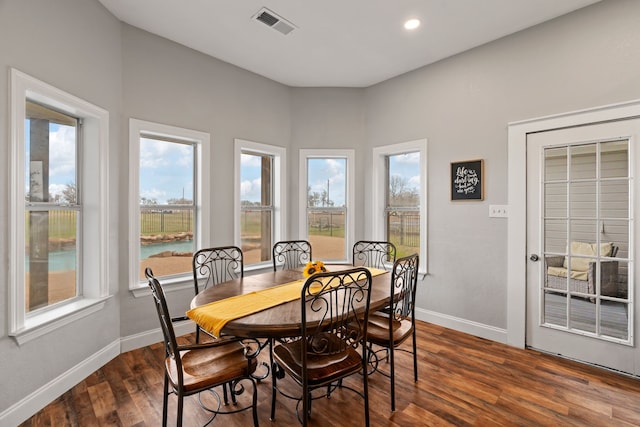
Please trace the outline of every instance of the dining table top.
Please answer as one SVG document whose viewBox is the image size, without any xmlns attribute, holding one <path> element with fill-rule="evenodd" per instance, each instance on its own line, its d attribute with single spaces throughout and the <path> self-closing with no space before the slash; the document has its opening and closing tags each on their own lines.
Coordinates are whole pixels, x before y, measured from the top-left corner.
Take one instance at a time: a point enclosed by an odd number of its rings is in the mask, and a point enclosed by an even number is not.
<svg viewBox="0 0 640 427">
<path fill-rule="evenodd" d="M 227 322 L 221 330 L 222 334 L 248 338 L 278 338 L 295 337 L 301 335 L 301 300 L 296 299 Z M 266 289 L 275 286 L 303 279 L 302 269 L 295 270 L 284 270 L 264 272 L 224 282 L 200 291 L 191 301 L 191 309 L 210 303 L 233 297 Z M 388 305 L 391 299 L 390 294 L 390 273 L 386 272 L 372 277 L 370 305 L 370 312 L 381 309 Z M 333 272 L 355 268 L 351 265 L 327 265 L 327 268 Z"/>
</svg>

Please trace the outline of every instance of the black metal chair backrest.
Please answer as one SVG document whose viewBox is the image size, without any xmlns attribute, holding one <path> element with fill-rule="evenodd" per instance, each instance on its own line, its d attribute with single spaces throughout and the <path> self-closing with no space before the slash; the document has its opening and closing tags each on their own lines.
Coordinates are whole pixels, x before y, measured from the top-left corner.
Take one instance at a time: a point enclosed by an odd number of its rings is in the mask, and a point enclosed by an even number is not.
<svg viewBox="0 0 640 427">
<path fill-rule="evenodd" d="M 195 290 L 196 296 L 199 292 L 199 282 L 204 278 L 204 284 L 203 289 L 207 288 L 229 280 L 243 277 L 243 253 L 241 249 L 235 246 L 226 246 L 222 247 L 217 247 L 201 249 L 194 253 L 192 262 Z"/>
<path fill-rule="evenodd" d="M 311 244 L 305 240 L 293 240 L 289 241 L 281 241 L 274 244 L 272 251 L 273 266 L 274 272 L 279 268 L 283 270 L 292 269 L 303 267 L 309 262 L 312 261 L 312 251 Z"/>
<path fill-rule="evenodd" d="M 416 253 L 409 256 L 401 258 L 395 261 L 392 271 L 391 286 L 391 295 L 395 295 L 396 298 L 391 306 L 393 315 L 393 320 L 402 320 L 408 318 L 415 319 L 415 299 L 417 283 L 419 263 L 419 257 Z"/>
<path fill-rule="evenodd" d="M 175 360 L 177 373 L 178 374 L 179 384 L 183 384 L 183 376 L 182 363 L 180 358 L 176 336 L 174 330 L 171 316 L 170 316 L 163 289 L 157 279 L 155 278 L 151 269 L 147 266 L 145 273 L 154 300 L 157 313 L 164 339 L 166 356 L 168 356 Z"/>
<path fill-rule="evenodd" d="M 355 348 L 365 340 L 370 301 L 371 275 L 367 269 L 360 267 L 344 271 L 320 273 L 312 276 L 307 279 L 302 289 L 301 299 L 302 319 L 302 336 L 306 341 L 307 351 L 302 351 L 302 366 L 306 366 L 307 355 L 328 356 L 339 353 L 344 352 L 348 346 Z M 365 345 L 362 345 L 362 356 L 365 360 Z M 310 319 L 322 319 L 319 321 L 309 321 Z"/>
<path fill-rule="evenodd" d="M 362 266 L 388 270 L 396 260 L 396 248 L 393 243 L 385 241 L 359 241 L 354 244 L 352 252 L 352 262 L 354 266 Z"/>
</svg>

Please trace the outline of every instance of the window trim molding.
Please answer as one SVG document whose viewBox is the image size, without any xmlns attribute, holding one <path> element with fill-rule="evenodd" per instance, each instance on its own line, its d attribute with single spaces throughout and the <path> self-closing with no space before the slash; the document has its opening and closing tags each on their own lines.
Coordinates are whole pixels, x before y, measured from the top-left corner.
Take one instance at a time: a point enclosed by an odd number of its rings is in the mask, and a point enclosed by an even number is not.
<svg viewBox="0 0 640 427">
<path fill-rule="evenodd" d="M 307 159 L 312 158 L 342 158 L 346 159 L 346 176 L 347 184 L 345 201 L 346 203 L 346 213 L 347 217 L 345 223 L 346 230 L 345 235 L 345 259 L 341 260 L 331 260 L 332 263 L 350 262 L 351 250 L 355 241 L 355 149 L 299 149 L 299 229 L 298 231 L 300 238 L 308 238 L 307 219 L 307 189 L 308 185 L 307 166 Z"/>
<path fill-rule="evenodd" d="M 373 214 L 371 219 L 372 225 L 372 240 L 386 240 L 385 233 L 385 196 L 386 175 L 385 156 L 420 151 L 420 184 L 421 188 L 420 199 L 420 209 L 421 217 L 420 238 L 420 262 L 419 269 L 421 274 L 425 275 L 428 273 L 427 250 L 428 243 L 427 238 L 428 221 L 427 210 L 427 168 L 427 138 L 375 147 L 372 151 L 373 162 L 372 175 L 372 210 Z"/>
<path fill-rule="evenodd" d="M 241 157 L 242 151 L 250 151 L 259 154 L 263 154 L 273 156 L 273 213 L 274 211 L 272 244 L 284 239 L 286 233 L 287 215 L 287 193 L 286 189 L 287 179 L 287 169 L 286 148 L 269 144 L 262 143 L 236 138 L 234 141 L 234 241 L 236 246 L 241 247 L 241 231 L 240 227 L 241 209 L 241 199 L 240 195 L 241 185 Z M 251 264 L 245 267 L 245 271 L 249 271 L 262 268 L 267 266 L 271 266 L 272 261 Z"/>
<path fill-rule="evenodd" d="M 8 284 L 9 335 L 15 338 L 19 345 L 41 336 L 103 308 L 109 296 L 109 211 L 108 207 L 109 187 L 108 149 L 109 145 L 109 112 L 104 109 L 37 79 L 12 67 L 10 73 L 10 94 L 9 121 L 10 135 L 9 158 L 9 207 L 9 242 L 10 254 Z M 97 257 L 82 256 L 83 262 L 80 273 L 82 295 L 70 301 L 36 314 L 28 316 L 24 308 L 26 296 L 24 278 L 25 248 L 25 229 L 24 214 L 25 190 L 24 185 L 25 163 L 24 144 L 25 136 L 26 102 L 27 98 L 80 118 L 84 121 L 83 141 L 96 142 L 93 149 L 82 149 L 79 164 L 83 189 L 83 224 L 81 232 L 82 241 L 95 241 Z M 80 246 L 83 253 L 89 252 L 89 245 Z"/>
<path fill-rule="evenodd" d="M 210 183 L 210 168 L 204 165 L 210 161 L 210 134 L 204 132 L 133 118 L 129 118 L 129 125 L 129 258 L 129 289 L 135 297 L 149 295 L 148 288 L 139 277 L 139 251 L 140 231 L 139 216 L 140 192 L 139 188 L 140 158 L 140 138 L 141 134 L 178 139 L 195 143 L 196 149 L 196 164 L 197 168 L 194 185 L 194 195 L 196 199 L 196 213 L 194 241 L 197 246 L 205 247 L 209 245 L 210 239 L 210 192 L 203 189 Z M 192 286 L 192 273 L 165 279 L 162 285 L 175 285 L 182 288 L 187 282 Z"/>
</svg>

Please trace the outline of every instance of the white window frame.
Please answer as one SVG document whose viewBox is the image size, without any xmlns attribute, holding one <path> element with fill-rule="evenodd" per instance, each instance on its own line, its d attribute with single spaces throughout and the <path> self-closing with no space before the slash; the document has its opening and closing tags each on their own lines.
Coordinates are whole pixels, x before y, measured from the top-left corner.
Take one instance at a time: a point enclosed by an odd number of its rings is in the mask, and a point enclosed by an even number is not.
<svg viewBox="0 0 640 427">
<path fill-rule="evenodd" d="M 102 309 L 109 297 L 109 282 L 108 261 L 109 257 L 108 170 L 109 112 L 101 108 L 32 77 L 15 69 L 10 69 L 11 100 L 10 105 L 10 142 L 9 167 L 10 173 L 9 244 L 10 252 L 9 275 L 9 334 L 21 345 Z M 27 313 L 25 307 L 25 187 L 24 183 L 25 169 L 25 127 L 27 98 L 83 120 L 83 146 L 78 159 L 78 185 L 82 187 L 82 227 L 78 235 L 82 264 L 78 266 L 78 297 L 34 313 Z"/>
<path fill-rule="evenodd" d="M 203 163 L 210 160 L 210 135 L 204 132 L 131 118 L 129 122 L 129 230 L 129 288 L 133 293 L 135 297 L 149 295 L 149 290 L 146 281 L 139 279 L 140 257 L 140 192 L 139 187 L 140 165 L 140 138 L 146 136 L 154 136 L 195 143 L 196 169 L 194 187 L 195 219 L 194 226 L 194 244 L 196 248 L 209 246 L 210 226 L 210 198 L 209 191 L 205 191 L 205 185 L 210 182 L 210 168 Z M 183 274 L 168 278 L 163 281 L 163 286 L 176 290 L 193 287 L 193 273 L 189 271 Z"/>
<path fill-rule="evenodd" d="M 427 139 L 421 139 L 377 147 L 373 148 L 372 193 L 372 209 L 373 215 L 372 220 L 372 240 L 386 240 L 386 220 L 385 216 L 386 202 L 386 176 L 387 172 L 385 158 L 389 156 L 412 152 L 420 152 L 420 202 L 419 206 L 421 219 L 420 234 L 420 261 L 419 270 L 421 274 L 427 274 L 427 248 L 428 244 L 427 237 Z"/>
<path fill-rule="evenodd" d="M 234 139 L 234 168 L 235 172 L 234 183 L 234 241 L 237 246 L 241 248 L 241 197 L 240 193 L 241 189 L 241 156 L 243 151 L 272 156 L 273 160 L 273 164 L 272 168 L 273 174 L 272 190 L 273 216 L 272 244 L 284 239 L 286 227 L 286 208 L 287 204 L 286 179 L 287 175 L 286 166 L 286 149 L 282 147 L 240 139 Z M 245 271 L 250 271 L 272 265 L 272 261 L 266 261 L 264 262 L 256 263 L 245 266 Z"/>
<path fill-rule="evenodd" d="M 345 236 L 345 258 L 341 260 L 331 260 L 331 262 L 340 263 L 346 263 L 350 262 L 353 244 L 355 243 L 355 215 L 354 211 L 355 207 L 355 150 L 351 149 L 300 149 L 299 156 L 299 234 L 300 238 L 308 238 L 307 209 L 307 193 L 308 191 L 307 160 L 311 158 L 335 158 L 346 159 L 346 174 L 347 184 L 345 202 L 346 203 Z"/>
</svg>

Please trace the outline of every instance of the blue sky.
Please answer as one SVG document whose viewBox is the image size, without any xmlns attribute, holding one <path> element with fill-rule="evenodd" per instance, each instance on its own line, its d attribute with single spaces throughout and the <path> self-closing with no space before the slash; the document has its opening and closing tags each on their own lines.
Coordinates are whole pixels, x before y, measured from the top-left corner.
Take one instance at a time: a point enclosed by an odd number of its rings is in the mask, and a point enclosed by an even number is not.
<svg viewBox="0 0 640 427">
<path fill-rule="evenodd" d="M 308 183 L 311 192 L 316 192 L 320 194 L 328 188 L 330 197 L 336 207 L 345 205 L 346 181 L 346 160 L 342 158 L 313 158 L 308 160 Z M 260 201 L 260 188 L 261 182 L 260 175 L 261 165 L 259 156 L 247 155 L 242 155 L 241 199 L 256 202 Z M 397 175 L 405 179 L 408 188 L 420 189 L 420 159 L 419 152 L 390 156 L 390 170 L 392 175 Z"/>
<path fill-rule="evenodd" d="M 169 199 L 180 199 L 184 196 L 188 200 L 193 200 L 193 169 L 194 149 L 192 145 L 140 138 L 140 197 L 156 200 L 158 204 L 166 204 Z"/>
<path fill-rule="evenodd" d="M 406 180 L 407 188 L 413 188 L 417 190 L 420 188 L 420 152 L 413 152 L 411 153 L 390 156 L 389 167 L 391 176 L 399 176 Z"/>
<path fill-rule="evenodd" d="M 190 145 L 140 138 L 140 195 L 149 199 L 154 199 L 160 204 L 165 204 L 170 199 L 179 199 L 183 197 L 189 200 L 193 200 L 193 163 L 194 149 Z M 49 192 L 53 195 L 60 194 L 68 184 L 75 183 L 75 128 L 51 123 L 50 127 L 49 142 L 50 146 L 49 155 Z M 30 139 L 28 120 L 25 131 L 27 150 L 30 150 Z M 29 164 L 29 157 L 27 152 L 26 163 L 26 181 L 28 184 Z"/>
<path fill-rule="evenodd" d="M 256 155 L 242 154 L 241 157 L 241 200 L 247 200 L 251 202 L 261 202 L 261 157 Z"/>
<path fill-rule="evenodd" d="M 60 194 L 68 184 L 75 184 L 75 157 L 76 153 L 75 146 L 75 128 L 70 126 L 64 126 L 51 123 L 49 137 L 49 193 L 53 195 Z M 26 120 L 25 131 L 26 149 L 27 151 L 25 159 L 25 181 L 28 187 L 29 182 L 30 160 L 29 156 L 30 144 L 30 136 L 28 120 Z M 25 191 L 30 191 L 27 187 Z"/>
<path fill-rule="evenodd" d="M 154 199 L 161 205 L 171 198 L 178 199 L 184 196 L 188 200 L 193 200 L 193 163 L 194 149 L 190 145 L 140 138 L 140 196 Z M 50 135 L 50 180 L 49 191 L 53 194 L 61 192 L 67 184 L 75 182 L 75 165 L 74 134 L 75 130 L 71 127 L 52 124 Z M 309 185 L 312 192 L 321 193 L 326 190 L 328 182 L 330 198 L 334 201 L 334 206 L 341 206 L 345 205 L 346 160 L 339 158 L 313 158 L 308 160 Z M 260 177 L 261 165 L 259 156 L 242 155 L 241 199 L 260 202 Z M 390 173 L 405 178 L 409 187 L 419 188 L 419 152 L 390 156 Z M 29 133 L 27 128 L 27 146 L 29 148 Z M 27 172 L 29 159 L 27 158 Z"/>
<path fill-rule="evenodd" d="M 316 192 L 320 194 L 324 191 L 328 191 L 330 200 L 334 202 L 333 206 L 340 207 L 345 205 L 346 183 L 346 159 L 342 158 L 312 158 L 308 160 L 307 168 L 308 178 L 308 184 L 311 192 Z"/>
</svg>

